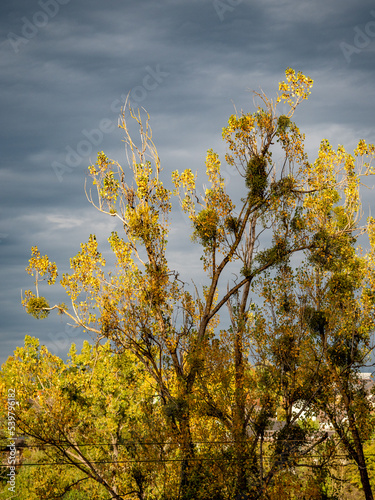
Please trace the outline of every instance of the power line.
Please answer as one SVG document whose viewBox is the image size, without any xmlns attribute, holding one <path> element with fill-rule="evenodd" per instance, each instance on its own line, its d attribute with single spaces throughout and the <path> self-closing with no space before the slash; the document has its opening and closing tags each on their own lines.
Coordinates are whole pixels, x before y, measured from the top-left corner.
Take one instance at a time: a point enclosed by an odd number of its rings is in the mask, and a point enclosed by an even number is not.
<svg viewBox="0 0 375 500">
<path fill-rule="evenodd" d="M 64 441 L 57 441 L 53 443 L 35 444 L 15 444 L 16 448 L 36 448 L 41 449 L 45 447 L 55 447 L 59 446 L 64 445 L 68 447 L 90 447 L 111 446 L 115 446 L 148 445 L 153 445 L 158 446 L 163 445 L 179 445 L 179 442 L 154 442 L 132 441 L 128 441 L 120 443 L 71 443 Z M 193 445 L 206 444 L 227 444 L 248 443 L 252 443 L 252 440 L 248 439 L 249 440 L 243 440 L 237 441 L 233 440 L 229 441 L 221 441 L 217 440 L 213 441 L 196 441 L 192 443 Z M 285 439 L 281 440 L 273 440 L 273 442 L 286 442 L 290 443 L 295 442 L 300 442 L 302 445 L 301 440 L 295 439 Z M 271 436 L 263 438 L 266 440 L 269 440 L 273 437 Z M 306 443 L 312 443 L 312 441 L 306 441 Z M 7 448 L 10 445 L 6 445 Z M 1 451 L 7 451 L 6 449 Z"/>
<path fill-rule="evenodd" d="M 218 461 L 222 462 L 225 461 L 230 461 L 234 462 L 238 460 L 238 459 L 232 457 L 224 458 L 205 458 L 192 458 L 170 459 L 150 459 L 130 460 L 108 461 L 87 461 L 91 464 L 115 464 L 138 463 L 158 463 L 177 462 L 181 462 L 186 460 L 191 461 L 209 461 L 213 462 Z M 16 465 L 17 467 L 34 466 L 53 466 L 68 465 L 66 466 L 87 465 L 83 462 L 44 462 L 40 463 L 25 463 Z M 348 459 L 347 455 L 336 455 L 334 458 L 336 459 L 343 458 Z M 309 455 L 308 459 L 309 458 L 322 458 L 318 455 Z M 263 455 L 264 458 L 275 458 L 271 455 Z M 375 456 L 375 454 L 371 454 L 366 456 L 366 458 Z M 5 465 L 1 464 L 0 467 L 9 467 L 9 465 Z M 252 460 L 252 458 L 248 458 L 247 460 Z"/>
</svg>

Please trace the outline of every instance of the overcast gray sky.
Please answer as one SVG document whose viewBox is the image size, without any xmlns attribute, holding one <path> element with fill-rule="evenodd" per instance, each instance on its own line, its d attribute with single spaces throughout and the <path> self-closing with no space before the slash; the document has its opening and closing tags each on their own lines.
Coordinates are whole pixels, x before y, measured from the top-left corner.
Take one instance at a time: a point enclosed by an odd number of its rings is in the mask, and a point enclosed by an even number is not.
<svg viewBox="0 0 375 500">
<path fill-rule="evenodd" d="M 31 246 L 35 245 L 57 263 L 61 274 L 69 269 L 69 258 L 78 252 L 80 242 L 87 240 L 90 233 L 95 233 L 104 252 L 107 238 L 116 224 L 95 211 L 87 202 L 83 188 L 88 165 L 95 160 L 97 151 L 103 150 L 108 156 L 125 164 L 122 136 L 117 127 L 119 110 L 128 92 L 133 104 L 145 107 L 149 111 L 167 186 L 173 169 L 189 168 L 200 173 L 203 183 L 205 152 L 210 148 L 225 153 L 220 131 L 235 108 L 253 111 L 251 90 L 262 88 L 272 98 L 287 66 L 301 71 L 315 80 L 312 95 L 294 117 L 306 136 L 307 150 L 312 161 L 321 139 L 327 138 L 335 148 L 340 143 L 352 150 L 359 138 L 375 143 L 374 109 L 375 85 L 375 0 L 318 0 L 306 2 L 298 0 L 137 0 L 39 0 L 2 0 L 0 8 L 0 55 L 1 73 L 0 250 L 1 260 L 0 363 L 22 342 L 26 334 L 36 336 L 54 352 L 64 356 L 71 341 L 81 342 L 83 334 L 65 326 L 65 321 L 56 317 L 38 321 L 27 315 L 21 305 L 21 291 L 32 287 L 32 278 L 25 273 Z M 198 248 L 189 243 L 187 224 L 177 208 L 173 213 L 170 246 L 171 264 L 185 276 L 199 278 L 201 271 Z M 65 300 L 60 286 L 47 289 L 50 300 Z M 224 167 L 229 189 L 234 191 L 240 180 Z M 366 194 L 366 211 L 372 203 L 372 191 Z"/>
</svg>

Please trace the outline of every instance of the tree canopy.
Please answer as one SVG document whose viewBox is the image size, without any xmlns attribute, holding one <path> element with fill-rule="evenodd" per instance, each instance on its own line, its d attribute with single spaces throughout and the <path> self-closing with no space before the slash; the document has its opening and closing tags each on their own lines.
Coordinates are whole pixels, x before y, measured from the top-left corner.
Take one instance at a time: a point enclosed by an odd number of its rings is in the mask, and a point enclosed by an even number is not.
<svg viewBox="0 0 375 500">
<path fill-rule="evenodd" d="M 339 498 L 344 488 L 338 478 L 346 461 L 356 467 L 366 499 L 374 498 L 364 450 L 373 433 L 372 405 L 358 372 L 366 365 L 373 347 L 375 300 L 375 220 L 363 218 L 360 190 L 366 176 L 373 175 L 374 146 L 361 139 L 351 155 L 340 144 L 335 151 L 326 139 L 322 141 L 315 162 L 310 162 L 304 150 L 304 136 L 292 119 L 296 109 L 310 95 L 313 79 L 288 68 L 275 99 L 255 91 L 256 111 L 232 114 L 222 134 L 227 147 L 225 161 L 243 177 L 241 192 L 235 199 L 227 191 L 218 154 L 209 148 L 206 159 L 207 188 L 200 194 L 197 175 L 190 169 L 172 172 L 173 190 L 164 187 L 161 163 L 152 135 L 149 116 L 140 110 L 124 109 L 121 116 L 131 176 L 118 162 L 99 151 L 96 163 L 88 167 L 92 186 L 86 186 L 86 197 L 97 210 L 118 220 L 119 229 L 107 238 L 116 263 L 109 271 L 94 233 L 71 260 L 71 270 L 59 280 L 68 297 L 67 303 L 50 304 L 42 289 L 41 280 L 53 286 L 59 273 L 56 264 L 34 246 L 27 272 L 35 278 L 35 292 L 28 289 L 22 302 L 28 313 L 41 320 L 54 310 L 96 337 L 95 345 L 86 344 L 79 355 L 73 345 L 67 364 L 29 337 L 1 369 L 1 398 L 13 383 L 18 395 L 17 424 L 20 433 L 28 438 L 23 460 L 50 463 L 49 472 L 23 467 L 19 475 L 20 488 L 32 476 L 34 498 L 81 498 L 156 499 L 214 499 Z M 175 197 L 191 221 L 192 241 L 201 246 L 206 285 L 183 283 L 168 261 L 167 248 Z M 132 139 L 127 121 L 136 120 L 141 140 Z M 70 475 L 55 474 L 68 466 Z M 320 423 L 330 423 L 330 432 Z"/>
</svg>

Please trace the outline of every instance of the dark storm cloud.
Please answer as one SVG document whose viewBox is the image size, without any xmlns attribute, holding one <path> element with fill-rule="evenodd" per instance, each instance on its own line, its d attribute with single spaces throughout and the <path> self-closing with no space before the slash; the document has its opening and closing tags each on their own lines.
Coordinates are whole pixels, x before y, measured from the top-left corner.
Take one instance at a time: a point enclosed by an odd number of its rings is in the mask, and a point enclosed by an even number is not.
<svg viewBox="0 0 375 500">
<path fill-rule="evenodd" d="M 1 145 L 0 195 L 1 199 L 0 251 L 2 267 L 1 308 L 2 323 L 0 341 L 2 361 L 21 343 L 25 334 L 35 335 L 48 345 L 64 354 L 77 331 L 69 330 L 60 319 L 52 318 L 40 323 L 25 314 L 20 303 L 20 291 L 32 287 L 32 280 L 24 272 L 32 245 L 38 244 L 40 250 L 58 263 L 62 273 L 69 268 L 69 257 L 79 251 L 79 244 L 95 231 L 103 247 L 110 232 L 116 227 L 88 205 L 83 189 L 87 166 L 94 161 L 97 151 L 103 150 L 111 157 L 125 163 L 121 131 L 117 129 L 119 111 L 127 95 L 134 105 L 144 106 L 151 114 L 155 138 L 164 167 L 167 186 L 171 170 L 189 168 L 203 174 L 206 150 L 211 147 L 223 153 L 221 130 L 234 107 L 253 110 L 252 89 L 274 94 L 286 68 L 290 66 L 311 76 L 316 81 L 311 98 L 296 115 L 298 123 L 306 133 L 308 153 L 313 156 L 322 138 L 353 147 L 360 136 L 374 143 L 374 103 L 375 2 L 345 0 L 305 2 L 294 0 L 266 0 L 261 2 L 234 0 L 101 1 L 46 0 L 34 1 L 5 1 L 0 5 Z M 173 265 L 200 281 L 200 262 L 196 260 L 197 247 L 185 252 L 189 244 L 186 220 L 177 208 L 173 214 L 170 254 Z M 229 189 L 234 193 L 241 188 L 241 178 L 223 166 Z M 56 300 L 64 300 L 59 289 L 51 292 Z"/>
</svg>

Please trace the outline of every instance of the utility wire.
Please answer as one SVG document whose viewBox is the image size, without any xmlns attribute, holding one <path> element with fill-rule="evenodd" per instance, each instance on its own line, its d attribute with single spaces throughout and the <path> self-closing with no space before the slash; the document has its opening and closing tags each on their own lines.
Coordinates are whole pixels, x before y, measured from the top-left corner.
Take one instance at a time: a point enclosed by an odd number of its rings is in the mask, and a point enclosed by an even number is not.
<svg viewBox="0 0 375 500">
<path fill-rule="evenodd" d="M 82 444 L 74 443 L 70 443 L 66 441 L 57 441 L 53 443 L 37 444 L 15 444 L 16 448 L 36 448 L 40 449 L 46 447 L 55 447 L 58 445 L 64 445 L 70 447 L 74 446 L 77 447 L 84 447 L 117 446 L 142 445 L 153 445 L 157 446 L 164 445 L 178 445 L 181 443 L 175 442 L 152 442 L 132 441 L 128 441 L 120 443 L 80 443 Z M 248 443 L 252 443 L 252 440 L 247 440 L 233 441 L 197 441 L 193 443 L 193 445 L 206 444 L 225 444 Z M 277 443 L 284 442 L 301 442 L 301 440 L 295 439 L 285 439 L 281 440 L 272 440 Z M 271 435 L 270 437 L 265 437 L 266 440 L 271 439 Z M 10 445 L 5 445 L 6 448 Z M 3 449 L 2 451 L 8 451 Z"/>
<path fill-rule="evenodd" d="M 177 462 L 181 462 L 186 460 L 193 461 L 209 461 L 213 462 L 218 461 L 222 462 L 225 461 L 230 461 L 234 462 L 240 459 L 232 458 L 192 458 L 170 459 L 154 459 L 132 460 L 106 461 L 89 461 L 90 464 L 115 464 L 138 463 L 158 463 Z M 40 463 L 25 463 L 16 465 L 16 467 L 35 466 L 53 466 L 68 465 L 66 466 L 87 465 L 82 462 L 44 462 Z M 342 458 L 349 458 L 345 455 L 336 455 L 335 459 Z M 309 458 L 322 458 L 318 455 L 310 455 Z M 263 455 L 264 458 L 272 458 L 272 455 Z M 370 457 L 375 456 L 375 454 L 371 454 L 366 456 L 366 458 Z M 0 467 L 9 467 L 9 465 L 3 465 L 3 463 Z M 246 460 L 252 460 L 251 458 Z"/>
</svg>

